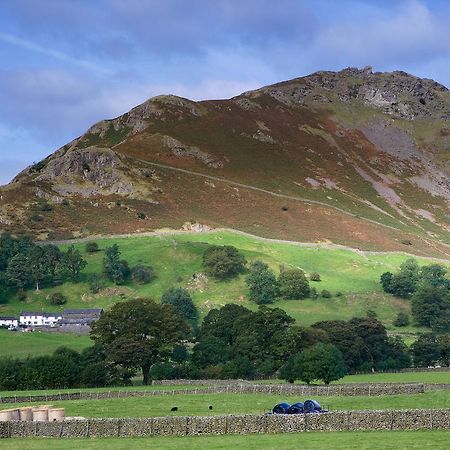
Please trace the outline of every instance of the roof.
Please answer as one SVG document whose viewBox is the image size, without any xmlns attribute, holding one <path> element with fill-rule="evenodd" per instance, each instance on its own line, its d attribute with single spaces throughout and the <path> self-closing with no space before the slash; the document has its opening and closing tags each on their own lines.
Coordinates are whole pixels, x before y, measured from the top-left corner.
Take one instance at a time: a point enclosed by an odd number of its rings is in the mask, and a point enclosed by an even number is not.
<svg viewBox="0 0 450 450">
<path fill-rule="evenodd" d="M 20 316 L 33 316 L 52 317 L 61 317 L 61 313 L 57 312 L 52 313 L 44 312 L 34 312 L 24 311 L 22 312 L 21 312 Z"/>
<path fill-rule="evenodd" d="M 0 320 L 17 320 L 17 317 L 9 316 L 0 316 Z"/>
<path fill-rule="evenodd" d="M 63 313 L 64 314 L 99 314 L 103 313 L 103 308 L 95 308 L 93 309 L 65 309 Z"/>
</svg>

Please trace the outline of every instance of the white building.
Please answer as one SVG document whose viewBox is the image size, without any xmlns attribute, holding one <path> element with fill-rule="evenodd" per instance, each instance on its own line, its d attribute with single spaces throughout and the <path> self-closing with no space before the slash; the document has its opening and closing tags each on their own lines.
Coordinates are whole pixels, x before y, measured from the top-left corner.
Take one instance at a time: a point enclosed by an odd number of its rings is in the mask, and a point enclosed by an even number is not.
<svg viewBox="0 0 450 450">
<path fill-rule="evenodd" d="M 18 320 L 16 317 L 8 316 L 0 316 L 0 327 L 3 326 L 14 328 L 17 328 L 18 326 Z"/>
<path fill-rule="evenodd" d="M 27 312 L 23 311 L 20 315 L 19 321 L 20 325 L 27 326 L 55 326 L 58 321 L 63 318 L 60 313 L 33 312 Z"/>
</svg>

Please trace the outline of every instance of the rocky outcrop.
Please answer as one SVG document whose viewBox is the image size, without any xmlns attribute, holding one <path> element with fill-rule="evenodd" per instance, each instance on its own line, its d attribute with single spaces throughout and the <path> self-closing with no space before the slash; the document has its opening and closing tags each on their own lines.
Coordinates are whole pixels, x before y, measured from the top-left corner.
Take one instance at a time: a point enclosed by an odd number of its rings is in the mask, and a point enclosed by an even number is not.
<svg viewBox="0 0 450 450">
<path fill-rule="evenodd" d="M 438 118 L 444 120 L 450 120 L 450 97 L 448 89 L 444 86 L 432 80 L 419 78 L 401 71 L 385 73 L 377 72 L 373 73 L 371 66 L 363 69 L 350 68 L 337 72 L 321 71 L 308 76 L 277 84 L 244 94 L 248 97 L 257 97 L 262 94 L 268 94 L 287 106 L 302 105 L 309 101 L 326 104 L 341 101 L 348 103 L 356 100 L 366 105 L 380 110 L 389 115 L 410 120 L 417 118 Z"/>
</svg>

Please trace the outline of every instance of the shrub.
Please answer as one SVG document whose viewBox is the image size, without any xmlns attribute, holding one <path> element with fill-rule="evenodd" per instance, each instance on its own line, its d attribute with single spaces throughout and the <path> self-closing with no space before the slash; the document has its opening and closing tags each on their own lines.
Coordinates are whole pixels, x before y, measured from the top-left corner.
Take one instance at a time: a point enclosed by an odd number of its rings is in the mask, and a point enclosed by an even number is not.
<svg viewBox="0 0 450 450">
<path fill-rule="evenodd" d="M 331 292 L 327 290 L 322 290 L 321 293 L 321 297 L 324 298 L 331 298 L 332 296 Z"/>
<path fill-rule="evenodd" d="M 138 284 L 143 284 L 148 283 L 153 279 L 155 278 L 155 274 L 153 268 L 149 266 L 142 264 L 138 264 L 131 269 L 132 280 Z"/>
<path fill-rule="evenodd" d="M 401 327 L 409 325 L 410 322 L 408 314 L 402 311 L 400 312 L 399 312 L 396 318 L 393 323 L 393 325 L 397 327 Z"/>
<path fill-rule="evenodd" d="M 312 299 L 316 299 L 320 296 L 319 295 L 316 288 L 315 287 L 311 287 L 313 288 L 310 288 L 310 292 L 309 297 Z"/>
<path fill-rule="evenodd" d="M 37 214 L 33 214 L 30 218 L 33 222 L 39 222 L 43 221 L 43 217 L 41 215 Z"/>
<path fill-rule="evenodd" d="M 96 294 L 105 288 L 106 284 L 104 280 L 102 278 L 98 277 L 93 277 L 95 278 L 92 278 L 89 284 L 89 288 L 92 293 L 95 294 Z"/>
<path fill-rule="evenodd" d="M 203 253 L 203 265 L 207 274 L 219 279 L 225 279 L 236 275 L 244 271 L 246 263 L 244 256 L 240 254 L 236 248 L 232 246 L 211 246 Z"/>
<path fill-rule="evenodd" d="M 89 253 L 94 253 L 99 251 L 100 250 L 98 244 L 95 242 L 88 242 L 86 245 L 86 252 Z"/>
<path fill-rule="evenodd" d="M 343 293 L 339 291 L 335 293 L 335 296 L 338 297 L 342 297 L 343 295 Z"/>
<path fill-rule="evenodd" d="M 25 301 L 27 298 L 27 294 L 25 290 L 23 289 L 19 289 L 17 292 L 17 297 L 19 301 Z"/>
<path fill-rule="evenodd" d="M 67 301 L 66 297 L 61 293 L 60 292 L 56 292 L 52 294 L 51 293 L 49 300 L 51 305 L 62 305 L 66 303 Z"/>
<path fill-rule="evenodd" d="M 43 203 L 42 202 L 39 209 L 44 212 L 48 212 L 53 210 L 53 206 L 46 202 Z"/>
<path fill-rule="evenodd" d="M 65 199 L 63 199 L 61 203 L 61 205 L 66 206 L 70 206 L 70 204 L 69 200 Z"/>
<path fill-rule="evenodd" d="M 321 277 L 319 273 L 315 272 L 312 272 L 310 275 L 310 281 L 319 282 L 321 281 Z"/>
<path fill-rule="evenodd" d="M 146 218 L 146 214 L 143 212 L 139 212 L 138 211 L 137 216 L 140 219 L 144 219 Z"/>
</svg>

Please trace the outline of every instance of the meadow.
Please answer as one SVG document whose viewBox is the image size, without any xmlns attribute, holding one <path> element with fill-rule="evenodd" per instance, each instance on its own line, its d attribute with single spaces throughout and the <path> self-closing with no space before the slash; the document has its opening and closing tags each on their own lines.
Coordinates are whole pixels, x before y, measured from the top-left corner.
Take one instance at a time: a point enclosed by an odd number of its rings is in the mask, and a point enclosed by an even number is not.
<svg viewBox="0 0 450 450">
<path fill-rule="evenodd" d="M 87 400 L 54 401 L 50 403 L 56 407 L 65 407 L 67 416 L 79 416 L 90 418 L 149 417 L 157 417 L 173 415 L 182 416 L 200 416 L 230 414 L 261 414 L 272 410 L 274 405 L 281 402 L 295 403 L 307 399 L 285 394 L 235 393 L 184 394 L 157 396 L 116 398 Z M 448 408 L 450 404 L 450 389 L 425 392 L 421 394 L 410 394 L 375 396 L 371 397 L 363 396 L 348 397 L 340 396 L 313 396 L 325 408 L 332 411 L 341 410 L 362 410 L 429 409 Z M 4 403 L 1 408 L 18 407 L 13 404 Z M 175 406 L 179 409 L 174 412 L 170 411 Z M 19 405 L 26 406 L 26 402 Z M 35 402 L 29 405 L 36 406 Z"/>
<path fill-rule="evenodd" d="M 61 310 L 66 307 L 75 308 L 101 307 L 106 308 L 123 299 L 138 297 L 151 297 L 159 300 L 163 292 L 170 287 L 179 286 L 189 289 L 202 318 L 210 309 L 232 302 L 254 309 L 256 305 L 248 301 L 245 274 L 228 281 L 220 282 L 210 279 L 195 282 L 193 275 L 202 272 L 202 254 L 209 245 L 235 245 L 250 262 L 257 259 L 264 260 L 277 274 L 281 266 L 300 267 L 307 273 L 319 272 L 322 282 L 310 282 L 318 291 L 327 290 L 333 294 L 332 298 L 305 299 L 300 301 L 279 299 L 273 306 L 282 308 L 302 325 L 309 325 L 320 320 L 339 319 L 348 319 L 354 316 L 365 316 L 368 310 L 373 310 L 390 331 L 407 335 L 421 330 L 412 326 L 396 328 L 391 324 L 399 311 L 410 311 L 409 302 L 385 294 L 379 284 L 379 276 L 386 271 L 395 271 L 408 256 L 400 253 L 366 253 L 322 245 L 304 246 L 295 244 L 269 241 L 229 231 L 153 236 L 137 236 L 126 238 L 97 239 L 101 251 L 94 253 L 86 253 L 84 241 L 75 244 L 89 263 L 78 283 L 69 282 L 37 291 L 29 290 L 25 302 L 14 297 L 0 307 L 0 314 L 18 314 L 22 310 Z M 99 294 L 92 294 L 89 289 L 89 280 L 101 274 L 104 247 L 119 244 L 122 258 L 127 260 L 131 267 L 140 262 L 151 265 L 156 273 L 156 277 L 150 284 L 138 285 L 131 281 L 124 286 L 116 286 L 109 282 Z M 65 306 L 57 307 L 49 305 L 48 296 L 55 292 L 62 292 L 68 300 Z M 417 258 L 420 264 L 429 264 L 430 260 Z M 67 249 L 67 244 L 60 247 Z"/>
<path fill-rule="evenodd" d="M 111 450 L 136 449 L 169 450 L 175 449 L 194 450 L 205 448 L 212 450 L 224 450 L 241 448 L 248 450 L 258 450 L 262 448 L 268 450 L 293 450 L 307 446 L 319 450 L 339 449 L 358 450 L 378 449 L 393 450 L 432 448 L 438 450 L 448 448 L 448 442 L 450 438 L 450 431 L 392 431 L 386 432 L 371 431 L 367 432 L 334 432 L 298 434 L 279 434 L 206 436 L 166 437 L 136 438 L 108 438 L 70 439 L 64 440 L 43 438 L 27 439 L 7 439 L 0 442 L 0 449 L 6 449 L 19 448 L 23 450 L 44 450 L 48 449 L 83 450 L 106 448 Z"/>
</svg>

